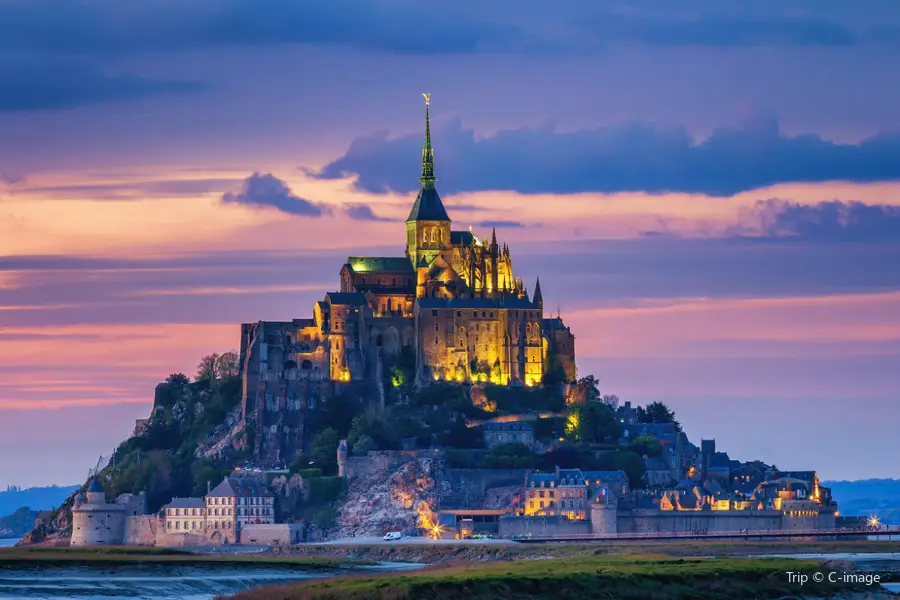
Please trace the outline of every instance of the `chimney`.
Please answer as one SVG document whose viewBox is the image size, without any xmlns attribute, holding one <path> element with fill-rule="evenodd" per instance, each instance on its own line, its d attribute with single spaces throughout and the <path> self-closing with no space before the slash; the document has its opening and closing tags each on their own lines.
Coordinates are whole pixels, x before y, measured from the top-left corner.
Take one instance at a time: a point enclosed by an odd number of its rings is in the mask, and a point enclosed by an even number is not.
<svg viewBox="0 0 900 600">
<path fill-rule="evenodd" d="M 207 482 L 207 495 L 210 493 L 211 489 L 211 482 L 209 479 Z"/>
</svg>

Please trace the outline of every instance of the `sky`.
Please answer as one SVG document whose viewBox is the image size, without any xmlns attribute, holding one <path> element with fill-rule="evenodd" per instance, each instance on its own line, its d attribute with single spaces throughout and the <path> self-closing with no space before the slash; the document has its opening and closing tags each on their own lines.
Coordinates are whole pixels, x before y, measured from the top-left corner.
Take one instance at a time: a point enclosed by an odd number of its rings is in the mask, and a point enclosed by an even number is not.
<svg viewBox="0 0 900 600">
<path fill-rule="evenodd" d="M 430 93 L 437 185 L 455 227 L 509 243 L 515 269 L 531 289 L 539 275 L 547 312 L 560 314 L 575 334 L 579 373 L 597 375 L 603 391 L 637 404 L 666 401 L 695 443 L 710 437 L 735 459 L 763 460 L 785 469 L 817 469 L 824 480 L 900 476 L 900 464 L 886 448 L 900 419 L 900 6 L 881 0 L 758 0 L 753 3 L 575 0 L 553 3 L 465 0 L 427 5 L 411 0 L 208 0 L 123 3 L 112 0 L 0 0 L 0 457 L 0 486 L 80 483 L 101 454 L 108 454 L 151 409 L 154 386 L 172 372 L 194 373 L 201 355 L 238 348 L 240 322 L 309 317 L 314 302 L 339 286 L 338 273 L 348 254 L 403 255 L 403 224 L 417 191 L 424 111 L 422 92 Z"/>
</svg>

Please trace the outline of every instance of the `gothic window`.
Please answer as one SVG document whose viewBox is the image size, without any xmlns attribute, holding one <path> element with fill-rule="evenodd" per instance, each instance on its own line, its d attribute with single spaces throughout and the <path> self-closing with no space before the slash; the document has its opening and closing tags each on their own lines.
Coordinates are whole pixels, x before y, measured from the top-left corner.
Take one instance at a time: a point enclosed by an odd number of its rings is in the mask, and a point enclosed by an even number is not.
<svg viewBox="0 0 900 600">
<path fill-rule="evenodd" d="M 439 324 L 437 323 L 435 323 L 435 331 L 438 332 L 439 330 Z"/>
<path fill-rule="evenodd" d="M 428 230 L 426 229 L 424 230 L 423 231 L 423 243 L 426 243 L 428 240 Z"/>
<path fill-rule="evenodd" d="M 431 242 L 435 242 L 435 230 L 433 227 L 431 230 L 430 240 Z"/>
<path fill-rule="evenodd" d="M 387 301 L 387 311 L 390 312 L 392 311 L 392 300 L 390 297 Z"/>
</svg>

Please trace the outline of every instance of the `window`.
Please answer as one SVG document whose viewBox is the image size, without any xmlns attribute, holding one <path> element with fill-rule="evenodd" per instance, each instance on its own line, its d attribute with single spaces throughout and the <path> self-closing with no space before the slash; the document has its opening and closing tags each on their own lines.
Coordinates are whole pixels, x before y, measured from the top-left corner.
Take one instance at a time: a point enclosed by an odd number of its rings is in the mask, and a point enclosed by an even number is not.
<svg viewBox="0 0 900 600">
<path fill-rule="evenodd" d="M 486 311 L 482 311 L 482 317 L 486 317 Z"/>
<path fill-rule="evenodd" d="M 490 318 L 493 318 L 494 317 L 494 313 L 492 312 L 490 312 Z"/>
<path fill-rule="evenodd" d="M 478 314 L 476 310 L 474 313 L 473 311 L 473 317 L 476 318 L 478 317 Z"/>
<path fill-rule="evenodd" d="M 461 311 L 457 311 L 456 315 L 457 317 L 461 317 Z"/>
<path fill-rule="evenodd" d="M 433 310 L 432 312 L 432 316 L 438 316 L 438 312 L 437 310 Z"/>
<path fill-rule="evenodd" d="M 439 324 L 437 323 L 435 323 L 435 330 L 436 332 L 439 331 Z"/>
<path fill-rule="evenodd" d="M 436 335 L 434 344 L 437 345 L 439 344 L 439 339 Z"/>
</svg>

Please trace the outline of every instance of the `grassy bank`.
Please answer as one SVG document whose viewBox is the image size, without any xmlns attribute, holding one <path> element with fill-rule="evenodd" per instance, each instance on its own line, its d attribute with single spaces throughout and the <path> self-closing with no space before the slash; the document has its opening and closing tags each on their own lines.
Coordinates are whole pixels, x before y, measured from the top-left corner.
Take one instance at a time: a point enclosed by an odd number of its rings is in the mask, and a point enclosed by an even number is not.
<svg viewBox="0 0 900 600">
<path fill-rule="evenodd" d="M 551 599 L 584 600 L 590 598 L 633 600 L 687 600 L 793 597 L 800 594 L 811 596 L 830 596 L 839 592 L 864 591 L 865 586 L 808 582 L 803 587 L 788 580 L 787 571 L 811 574 L 822 568 L 820 562 L 773 558 L 678 558 L 648 555 L 615 556 L 490 563 L 429 569 L 419 572 L 377 576 L 348 576 L 321 581 L 259 588 L 235 594 L 231 600 L 308 600 L 319 599 L 340 600 L 393 600 L 423 598 L 438 600 Z"/>
<path fill-rule="evenodd" d="M 0 549 L 0 566 L 9 565 L 67 563 L 90 564 L 126 564 L 141 563 L 148 564 L 167 563 L 190 564 L 214 563 L 223 564 L 260 564 L 289 565 L 311 570 L 334 570 L 340 568 L 370 564 L 366 561 L 339 557 L 261 554 L 246 555 L 236 554 L 217 555 L 199 554 L 177 549 L 126 547 L 97 547 L 95 548 L 18 548 Z"/>
<path fill-rule="evenodd" d="M 533 558 L 551 558 L 646 554 L 661 554 L 677 557 L 742 556 L 778 554 L 900 553 L 900 542 L 874 541 L 799 542 L 777 541 L 697 541 L 674 543 L 658 542 L 639 542 L 594 544 L 576 543 L 544 544 L 406 544 L 402 543 L 346 546 L 318 545 L 304 545 L 279 550 L 294 555 L 317 557 L 343 557 L 347 556 L 370 561 L 401 561 L 437 564 L 452 562 L 480 562 L 496 560 L 525 560 Z"/>
</svg>

